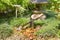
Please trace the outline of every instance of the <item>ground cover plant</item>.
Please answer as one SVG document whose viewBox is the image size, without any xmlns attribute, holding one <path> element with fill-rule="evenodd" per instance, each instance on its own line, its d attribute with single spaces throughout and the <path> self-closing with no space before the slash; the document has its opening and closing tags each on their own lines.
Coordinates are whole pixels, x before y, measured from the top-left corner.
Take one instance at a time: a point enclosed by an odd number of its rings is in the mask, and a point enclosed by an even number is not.
<svg viewBox="0 0 60 40">
<path fill-rule="evenodd" d="M 3 40 L 8 40 L 10 38 L 12 40 L 11 37 L 15 36 L 16 35 L 20 35 L 18 38 L 16 36 L 16 39 L 19 39 L 19 37 L 20 37 L 24 38 L 23 37 L 28 39 L 26 40 L 29 40 L 29 38 L 25 36 L 21 37 L 23 36 L 22 35 L 29 34 L 27 35 L 33 35 L 28 37 L 32 37 L 34 39 L 32 36 L 34 36 L 36 38 L 37 37 L 37 40 L 38 40 L 38 38 L 42 37 L 41 38 L 43 37 L 44 38 L 48 37 L 46 38 L 50 37 L 50 38 L 53 37 L 51 38 L 55 37 L 60 38 L 60 0 L 48 0 L 48 4 L 46 5 L 42 5 L 42 7 L 44 11 L 43 13 L 46 17 L 46 19 L 44 20 L 39 19 L 34 21 L 34 26 L 32 27 L 30 27 L 28 23 L 28 27 L 25 27 L 27 28 L 20 30 L 16 30 L 20 28 L 21 26 L 23 28 L 22 24 L 23 25 L 29 22 L 30 20 L 30 18 L 33 13 L 33 8 L 35 10 L 36 5 L 31 3 L 30 4 L 30 0 L 0 0 L 0 40 L 2 39 Z M 17 15 L 15 14 L 16 8 L 12 5 L 18 5 L 22 6 L 18 8 L 18 10 L 17 19 L 15 16 Z M 20 40 L 24 40 L 26 39 L 22 39 Z M 19 34 L 23 34 L 21 35 Z M 14 38 L 12 39 L 14 40 Z M 44 8 L 44 6 L 45 6 L 45 7 Z M 15 28 L 17 29 L 14 29 Z M 39 28 L 41 29 L 38 29 Z M 14 32 L 15 31 L 17 32 Z M 32 32 L 32 33 L 31 34 L 31 32 Z M 17 33 L 18 34 L 16 34 L 16 33 Z M 42 39 L 42 40 L 43 40 L 44 39 Z M 47 40 L 48 39 L 46 39 L 46 40 Z"/>
</svg>

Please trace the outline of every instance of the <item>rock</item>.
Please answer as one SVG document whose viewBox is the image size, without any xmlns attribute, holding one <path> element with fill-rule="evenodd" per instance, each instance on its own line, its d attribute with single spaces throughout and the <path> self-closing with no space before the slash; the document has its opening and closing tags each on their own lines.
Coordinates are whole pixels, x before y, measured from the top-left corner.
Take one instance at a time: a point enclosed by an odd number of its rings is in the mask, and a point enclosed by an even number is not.
<svg viewBox="0 0 60 40">
<path fill-rule="evenodd" d="M 35 14 L 31 15 L 32 20 L 33 19 L 37 19 L 38 18 L 42 20 L 46 19 L 46 14 L 45 16 L 42 12 L 41 14 Z"/>
</svg>

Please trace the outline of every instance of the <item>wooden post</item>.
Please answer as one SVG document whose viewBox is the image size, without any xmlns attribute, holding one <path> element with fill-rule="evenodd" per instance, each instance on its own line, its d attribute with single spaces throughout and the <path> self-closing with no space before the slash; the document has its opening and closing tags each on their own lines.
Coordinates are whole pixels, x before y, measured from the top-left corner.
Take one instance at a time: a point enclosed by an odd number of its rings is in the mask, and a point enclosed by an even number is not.
<svg viewBox="0 0 60 40">
<path fill-rule="evenodd" d="M 30 18 L 30 27 L 33 27 L 34 25 L 34 19 Z"/>
<path fill-rule="evenodd" d="M 16 19 L 17 17 L 17 7 L 16 9 Z"/>
</svg>

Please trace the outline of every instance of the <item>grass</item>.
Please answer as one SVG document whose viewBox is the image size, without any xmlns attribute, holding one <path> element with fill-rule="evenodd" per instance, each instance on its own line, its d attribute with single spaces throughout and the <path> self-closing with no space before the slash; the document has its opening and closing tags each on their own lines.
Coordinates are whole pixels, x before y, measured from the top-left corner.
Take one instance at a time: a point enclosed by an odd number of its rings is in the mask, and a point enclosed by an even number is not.
<svg viewBox="0 0 60 40">
<path fill-rule="evenodd" d="M 17 27 L 23 25 L 28 22 L 29 22 L 29 19 L 25 18 L 16 18 L 18 19 L 15 18 L 10 21 L 10 25 L 15 26 L 16 27 L 17 25 Z"/>
<path fill-rule="evenodd" d="M 38 32 L 36 32 L 37 35 L 40 35 L 40 34 L 45 37 L 45 36 L 59 36 L 60 37 L 60 31 L 59 31 L 60 29 L 57 28 L 60 28 L 59 24 L 60 24 L 60 20 L 56 19 L 55 17 L 50 17 L 45 20 L 37 20 L 34 23 L 36 27 L 36 25 L 42 25 L 42 28 Z M 7 37 L 8 35 L 11 35 L 12 29 L 13 29 L 13 27 L 17 27 L 26 23 L 29 22 L 29 18 L 26 18 L 26 17 L 21 17 L 21 18 L 19 17 L 19 18 L 15 18 L 14 16 L 13 18 L 2 18 L 0 19 L 0 29 L 3 33 L 0 32 L 2 36 L 3 35 L 4 37 L 6 36 Z M 7 34 L 5 35 L 5 34 Z M 49 15 L 50 15 L 50 14 Z M 3 34 L 4 34 L 4 35 Z"/>
<path fill-rule="evenodd" d="M 6 23 L 2 23 L 4 24 L 0 24 L 0 35 L 1 39 L 4 39 L 8 37 L 12 34 L 12 28 L 10 27 L 11 26 Z"/>
<path fill-rule="evenodd" d="M 58 27 L 58 24 L 60 24 L 60 21 L 55 18 L 51 18 L 46 20 L 45 19 L 45 23 L 42 27 L 37 33 L 37 35 L 41 35 L 45 37 L 46 36 L 58 36 L 56 35 L 59 30 L 57 27 Z"/>
</svg>

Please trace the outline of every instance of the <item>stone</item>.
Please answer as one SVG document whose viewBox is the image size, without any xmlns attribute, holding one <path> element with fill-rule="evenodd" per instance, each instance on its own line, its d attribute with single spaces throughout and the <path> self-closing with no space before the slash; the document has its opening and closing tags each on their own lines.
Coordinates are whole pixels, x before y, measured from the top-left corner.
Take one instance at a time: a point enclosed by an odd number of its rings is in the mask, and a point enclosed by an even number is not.
<svg viewBox="0 0 60 40">
<path fill-rule="evenodd" d="M 33 19 L 37 19 L 38 18 L 42 20 L 43 20 L 47 17 L 45 15 L 41 13 L 42 14 L 34 14 L 30 17 Z"/>
</svg>

